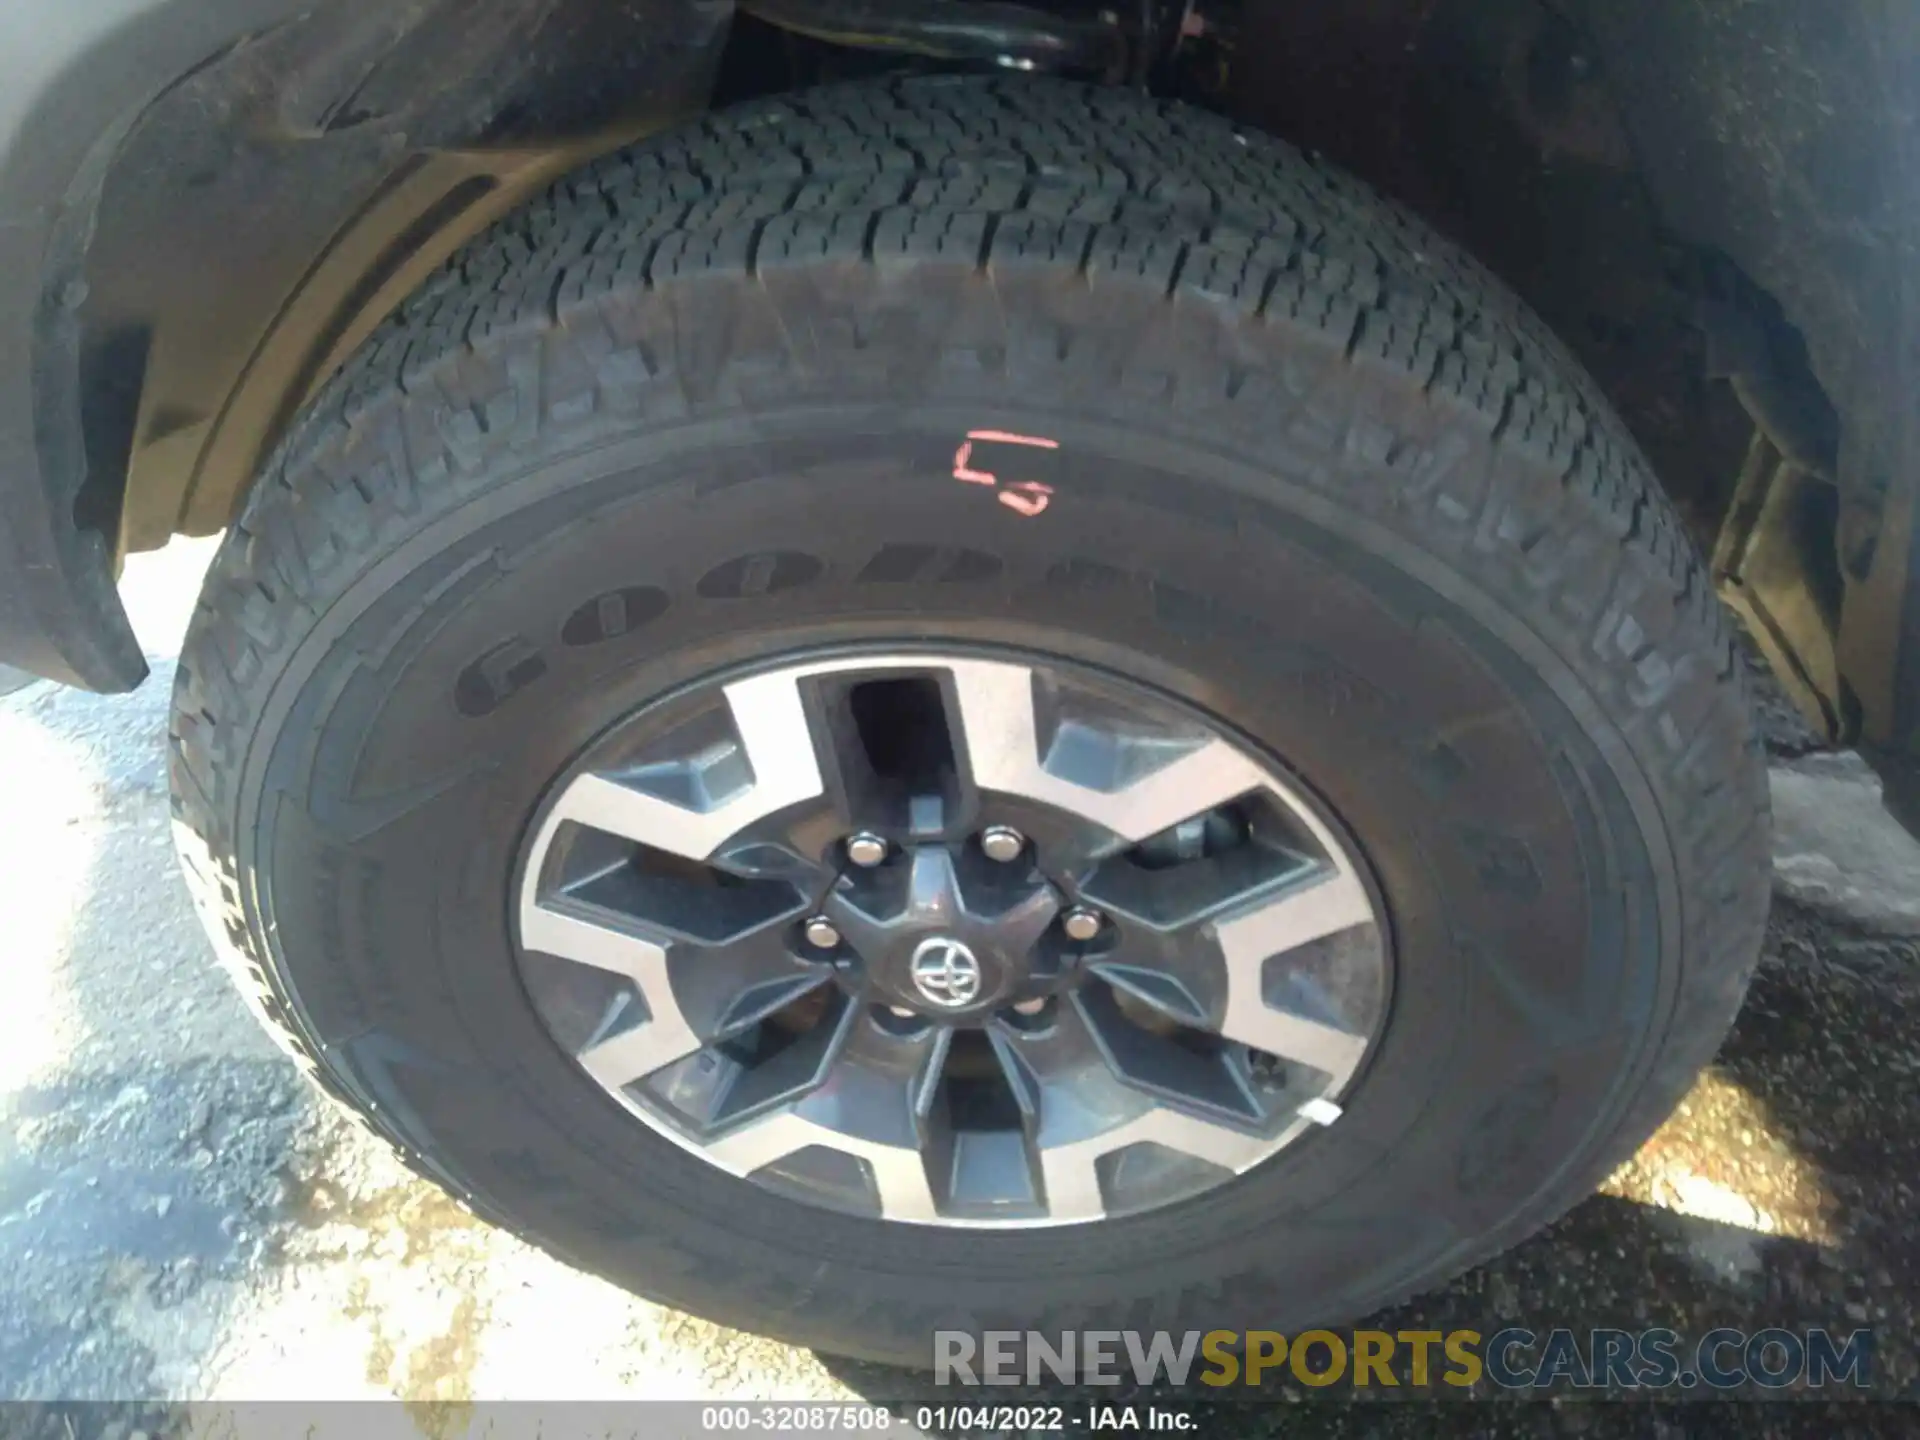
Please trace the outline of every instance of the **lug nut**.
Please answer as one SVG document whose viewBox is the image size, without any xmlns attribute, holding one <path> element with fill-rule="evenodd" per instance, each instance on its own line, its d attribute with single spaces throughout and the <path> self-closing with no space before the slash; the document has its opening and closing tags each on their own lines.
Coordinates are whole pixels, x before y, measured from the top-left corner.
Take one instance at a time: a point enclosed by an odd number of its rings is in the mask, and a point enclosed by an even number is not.
<svg viewBox="0 0 1920 1440">
<path fill-rule="evenodd" d="M 1070 939 L 1081 942 L 1089 941 L 1100 935 L 1104 922 L 1102 916 L 1095 910 L 1084 907 L 1078 907 L 1067 912 L 1062 921 L 1063 930 Z"/>
<path fill-rule="evenodd" d="M 889 847 L 885 839 L 869 832 L 861 832 L 847 839 L 845 848 L 848 859 L 854 864 L 862 868 L 872 868 L 878 866 L 887 858 Z"/>
<path fill-rule="evenodd" d="M 1009 863 L 1019 858 L 1025 848 L 1025 838 L 1017 831 L 1008 826 L 996 825 L 988 828 L 981 835 L 981 848 L 988 858 L 998 863 Z"/>
<path fill-rule="evenodd" d="M 1289 1068 L 1286 1062 L 1279 1057 L 1269 1052 L 1253 1049 L 1248 1052 L 1249 1071 L 1255 1083 L 1266 1089 L 1283 1090 L 1289 1077 Z"/>
<path fill-rule="evenodd" d="M 839 945 L 842 937 L 836 926 L 823 915 L 809 920 L 804 929 L 805 938 L 810 945 L 823 950 L 833 949 Z"/>
</svg>

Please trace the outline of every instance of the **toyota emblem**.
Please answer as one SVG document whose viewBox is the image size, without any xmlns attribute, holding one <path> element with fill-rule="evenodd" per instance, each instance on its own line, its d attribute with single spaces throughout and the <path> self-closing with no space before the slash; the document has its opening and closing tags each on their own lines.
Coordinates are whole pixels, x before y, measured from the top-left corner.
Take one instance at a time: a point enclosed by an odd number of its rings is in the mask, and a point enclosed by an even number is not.
<svg viewBox="0 0 1920 1440">
<path fill-rule="evenodd" d="M 944 1009 L 960 1009 L 972 1004 L 979 996 L 982 986 L 982 971 L 979 961 L 965 944 L 947 937 L 931 937 L 921 942 L 911 955 L 910 974 L 916 991 L 931 1004 Z"/>
</svg>

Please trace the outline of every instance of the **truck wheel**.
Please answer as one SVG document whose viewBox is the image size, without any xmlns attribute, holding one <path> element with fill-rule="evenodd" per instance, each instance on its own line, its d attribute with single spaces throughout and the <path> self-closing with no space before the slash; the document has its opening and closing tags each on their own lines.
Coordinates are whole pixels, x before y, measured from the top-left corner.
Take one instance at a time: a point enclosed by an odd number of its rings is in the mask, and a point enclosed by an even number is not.
<svg viewBox="0 0 1920 1440">
<path fill-rule="evenodd" d="M 212 571 L 178 674 L 171 769 L 187 868 L 213 932 L 274 1028 L 319 1081 L 476 1212 L 642 1294 L 733 1325 L 872 1360 L 927 1364 L 935 1328 L 1280 1327 L 1350 1320 L 1495 1254 L 1572 1206 L 1659 1124 L 1731 1023 L 1757 951 L 1767 896 L 1765 775 L 1728 632 L 1694 552 L 1620 422 L 1516 299 L 1408 216 L 1283 144 L 1139 95 L 957 77 L 864 85 L 749 106 L 594 164 L 472 246 L 396 316 L 312 402 L 264 473 Z"/>
</svg>

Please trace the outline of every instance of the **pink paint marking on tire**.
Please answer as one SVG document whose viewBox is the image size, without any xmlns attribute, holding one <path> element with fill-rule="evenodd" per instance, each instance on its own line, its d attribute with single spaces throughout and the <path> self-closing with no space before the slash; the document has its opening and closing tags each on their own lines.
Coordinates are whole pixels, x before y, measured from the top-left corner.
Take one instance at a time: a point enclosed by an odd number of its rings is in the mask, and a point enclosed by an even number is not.
<svg viewBox="0 0 1920 1440">
<path fill-rule="evenodd" d="M 1053 492 L 1052 487 L 1040 482 L 1016 482 L 999 493 L 997 498 L 1002 505 L 1027 518 L 1037 516 L 1048 508 Z"/>
<path fill-rule="evenodd" d="M 972 441 L 962 444 L 956 453 L 953 475 L 955 479 L 968 483 L 989 486 L 998 485 L 997 477 L 991 472 L 975 470 L 970 468 Z"/>
<path fill-rule="evenodd" d="M 1001 443 L 1053 450 L 1060 449 L 1060 442 L 1051 439 L 990 430 L 977 430 L 968 433 L 969 441 Z"/>
</svg>

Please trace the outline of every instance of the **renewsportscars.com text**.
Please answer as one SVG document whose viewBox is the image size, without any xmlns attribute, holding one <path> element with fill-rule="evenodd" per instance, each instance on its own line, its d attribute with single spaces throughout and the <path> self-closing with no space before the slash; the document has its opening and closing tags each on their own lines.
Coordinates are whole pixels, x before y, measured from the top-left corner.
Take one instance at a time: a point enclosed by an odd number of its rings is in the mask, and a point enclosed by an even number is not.
<svg viewBox="0 0 1920 1440">
<path fill-rule="evenodd" d="M 1694 1389 L 1869 1387 L 1874 1339 L 1868 1330 L 1714 1329 L 1691 1341 L 1668 1329 L 1539 1330 L 1507 1326 L 1490 1334 L 1462 1328 L 1448 1331 L 1312 1330 L 1289 1336 L 1274 1331 L 935 1332 L 935 1379 L 939 1385 L 1037 1386 L 1041 1383 L 1242 1386 L 1289 1381 L 1311 1387 L 1466 1389 L 1485 1381 L 1506 1390 Z"/>
</svg>

